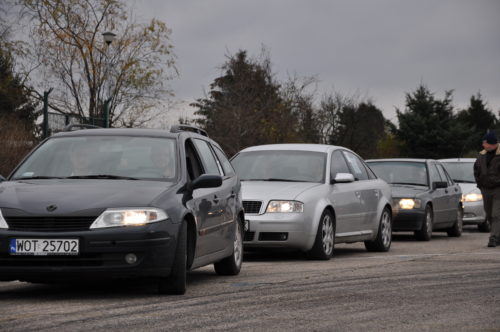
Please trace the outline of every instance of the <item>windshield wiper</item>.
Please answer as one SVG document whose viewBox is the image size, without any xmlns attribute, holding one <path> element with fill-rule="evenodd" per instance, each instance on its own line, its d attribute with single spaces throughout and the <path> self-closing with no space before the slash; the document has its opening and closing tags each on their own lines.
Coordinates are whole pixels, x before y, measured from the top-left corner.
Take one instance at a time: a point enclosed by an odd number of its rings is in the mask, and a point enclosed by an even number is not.
<svg viewBox="0 0 500 332">
<path fill-rule="evenodd" d="M 137 178 L 131 177 L 113 175 L 105 174 L 97 174 L 95 175 L 78 175 L 66 177 L 66 179 L 105 179 L 132 180 L 138 180 Z"/>
<path fill-rule="evenodd" d="M 284 182 L 309 182 L 311 181 L 297 180 L 290 179 L 272 178 L 265 178 L 261 179 L 243 179 L 240 181 L 267 181 Z"/>
<path fill-rule="evenodd" d="M 396 182 L 392 182 L 389 184 L 404 185 L 410 185 L 423 186 L 427 186 L 427 184 L 417 183 L 406 183 Z"/>
<path fill-rule="evenodd" d="M 62 179 L 63 177 L 45 176 L 30 176 L 28 177 L 19 177 L 11 179 L 13 180 L 23 180 L 40 179 Z"/>
</svg>

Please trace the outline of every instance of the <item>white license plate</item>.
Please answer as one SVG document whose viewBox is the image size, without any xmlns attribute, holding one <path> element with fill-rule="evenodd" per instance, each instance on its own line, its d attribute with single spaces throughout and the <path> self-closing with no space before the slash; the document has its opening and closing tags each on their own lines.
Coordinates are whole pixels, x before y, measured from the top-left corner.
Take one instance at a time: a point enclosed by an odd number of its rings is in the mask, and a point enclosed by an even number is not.
<svg viewBox="0 0 500 332">
<path fill-rule="evenodd" d="M 40 256 L 49 255 L 78 255 L 79 251 L 79 239 L 11 239 L 9 249 L 11 255 L 42 255 Z"/>
</svg>

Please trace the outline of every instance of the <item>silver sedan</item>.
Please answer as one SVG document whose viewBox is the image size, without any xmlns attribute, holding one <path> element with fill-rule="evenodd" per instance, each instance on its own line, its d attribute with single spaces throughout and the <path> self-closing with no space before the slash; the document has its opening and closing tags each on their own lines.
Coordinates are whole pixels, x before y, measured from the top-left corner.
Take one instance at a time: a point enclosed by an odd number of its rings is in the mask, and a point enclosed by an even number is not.
<svg viewBox="0 0 500 332">
<path fill-rule="evenodd" d="M 310 144 L 276 144 L 251 147 L 243 150 L 232 158 L 232 163 L 242 182 L 242 195 L 248 229 L 244 241 L 245 247 L 280 247 L 301 249 L 314 259 L 329 259 L 333 254 L 335 243 L 349 243 L 363 241 L 368 251 L 389 251 L 392 239 L 392 228 L 391 191 L 387 183 L 376 176 L 358 155 L 348 149 L 337 146 Z"/>
</svg>

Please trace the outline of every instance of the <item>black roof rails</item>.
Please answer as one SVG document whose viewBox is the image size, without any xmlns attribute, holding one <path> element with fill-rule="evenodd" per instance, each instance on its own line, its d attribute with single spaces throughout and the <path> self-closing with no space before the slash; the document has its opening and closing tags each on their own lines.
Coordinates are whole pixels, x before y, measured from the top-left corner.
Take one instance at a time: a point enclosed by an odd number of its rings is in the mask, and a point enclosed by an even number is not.
<svg viewBox="0 0 500 332">
<path fill-rule="evenodd" d="M 192 132 L 208 137 L 208 135 L 206 131 L 197 127 L 188 125 L 180 124 L 179 125 L 175 125 L 171 126 L 170 132 L 175 133 L 181 132 L 184 131 L 188 131 Z"/>
<path fill-rule="evenodd" d="M 87 129 L 92 129 L 101 128 L 101 127 L 93 125 L 85 124 L 69 124 L 62 130 L 65 132 L 69 131 L 73 131 L 75 127 L 76 128 Z"/>
</svg>

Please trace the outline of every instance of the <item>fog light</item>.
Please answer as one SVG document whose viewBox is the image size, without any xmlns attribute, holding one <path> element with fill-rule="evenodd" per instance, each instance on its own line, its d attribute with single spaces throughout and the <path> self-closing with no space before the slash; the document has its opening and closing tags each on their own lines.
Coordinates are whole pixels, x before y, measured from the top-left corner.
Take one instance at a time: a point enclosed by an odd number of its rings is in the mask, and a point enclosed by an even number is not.
<svg viewBox="0 0 500 332">
<path fill-rule="evenodd" d="M 137 259 L 137 257 L 134 253 L 130 253 L 125 255 L 125 260 L 128 264 L 132 264 L 136 263 Z"/>
</svg>

